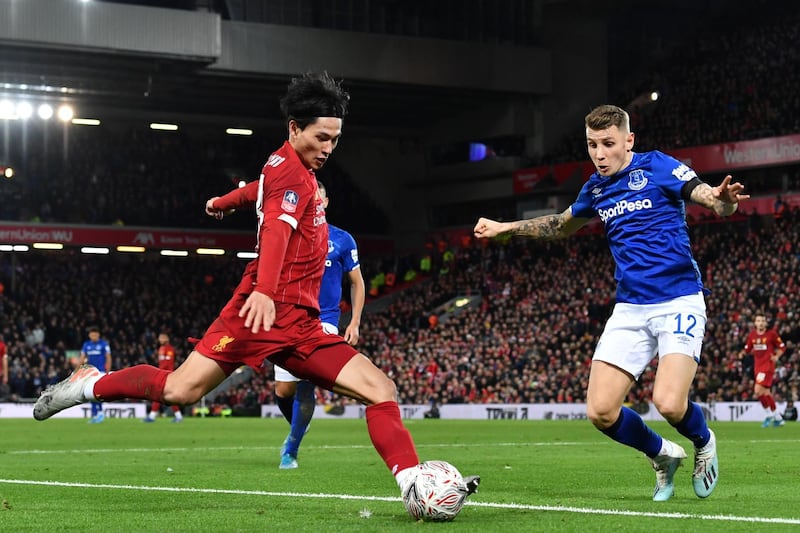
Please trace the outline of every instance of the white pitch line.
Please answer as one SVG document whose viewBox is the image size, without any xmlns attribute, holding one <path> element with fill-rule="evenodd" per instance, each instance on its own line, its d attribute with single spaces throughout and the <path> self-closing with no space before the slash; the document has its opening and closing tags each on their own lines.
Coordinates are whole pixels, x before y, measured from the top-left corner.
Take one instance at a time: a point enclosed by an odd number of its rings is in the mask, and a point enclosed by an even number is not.
<svg viewBox="0 0 800 533">
<path fill-rule="evenodd" d="M 89 453 L 150 453 L 155 451 L 162 452 L 213 451 L 275 450 L 280 446 L 229 446 L 227 447 L 202 447 L 140 448 L 110 449 L 78 449 L 68 450 L 64 449 L 48 450 L 10 450 L 5 452 L 10 455 L 37 455 L 60 454 Z M 558 442 L 554 443 L 544 442 L 535 442 L 531 443 L 481 443 L 459 444 L 417 444 L 416 448 L 501 447 L 524 446 L 566 446 L 595 445 L 599 443 L 581 442 Z M 307 450 L 312 449 L 330 450 L 345 449 L 373 449 L 373 445 L 308 445 L 303 448 Z"/>
<path fill-rule="evenodd" d="M 31 485 L 95 489 L 108 489 L 165 492 L 183 493 L 222 494 L 277 497 L 331 499 L 365 501 L 400 502 L 400 497 L 387 497 L 340 494 L 282 492 L 228 489 L 212 489 L 198 488 L 100 484 L 50 481 L 24 480 L 0 479 L 0 484 Z M 746 516 L 651 512 L 588 508 L 565 506 L 556 506 L 479 502 L 469 501 L 466 506 L 535 511 L 640 517 L 708 520 L 730 522 L 800 525 L 800 519 L 769 517 L 750 517 Z"/>
</svg>

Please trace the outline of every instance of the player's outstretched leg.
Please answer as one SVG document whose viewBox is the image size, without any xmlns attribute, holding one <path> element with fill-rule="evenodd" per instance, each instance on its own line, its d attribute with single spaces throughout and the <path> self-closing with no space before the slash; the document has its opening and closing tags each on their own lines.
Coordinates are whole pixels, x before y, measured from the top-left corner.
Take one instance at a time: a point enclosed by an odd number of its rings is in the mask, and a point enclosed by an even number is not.
<svg viewBox="0 0 800 533">
<path fill-rule="evenodd" d="M 664 438 L 662 444 L 662 452 L 650 460 L 656 474 L 656 483 L 653 495 L 653 501 L 666 501 L 670 499 L 674 493 L 674 475 L 677 470 L 682 464 L 683 459 L 687 457 L 685 450 L 679 445 Z"/>
<path fill-rule="evenodd" d="M 97 381 L 102 375 L 97 368 L 91 365 L 85 364 L 79 367 L 66 379 L 47 388 L 40 396 L 34 406 L 33 413 L 35 420 L 44 420 L 65 409 L 78 405 L 87 401 L 84 392 L 87 384 Z"/>
<path fill-rule="evenodd" d="M 696 495 L 701 498 L 705 498 L 711 495 L 717 483 L 719 475 L 718 459 L 716 449 L 716 441 L 714 432 L 710 430 L 711 435 L 709 441 L 705 446 L 695 449 L 695 466 L 693 474 L 693 485 Z"/>
</svg>

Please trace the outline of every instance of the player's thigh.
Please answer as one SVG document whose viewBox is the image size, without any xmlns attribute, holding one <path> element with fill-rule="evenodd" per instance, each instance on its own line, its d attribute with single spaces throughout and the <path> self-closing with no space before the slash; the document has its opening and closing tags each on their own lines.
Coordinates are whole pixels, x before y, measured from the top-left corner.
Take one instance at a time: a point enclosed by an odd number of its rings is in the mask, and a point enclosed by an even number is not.
<svg viewBox="0 0 800 533">
<path fill-rule="evenodd" d="M 198 401 L 203 395 L 217 386 L 225 379 L 226 374 L 217 362 L 205 356 L 194 350 L 185 361 L 174 371 L 167 376 L 164 392 L 164 400 L 170 403 L 192 403 Z"/>
<path fill-rule="evenodd" d="M 301 380 L 279 365 L 274 365 L 275 383 L 275 393 L 278 397 L 285 398 L 291 397 L 295 394 L 297 387 L 297 383 Z"/>
<path fill-rule="evenodd" d="M 603 427 L 612 424 L 616 419 L 625 399 L 635 380 L 631 374 L 616 366 L 601 360 L 594 360 L 590 372 L 589 383 L 587 391 L 587 415 L 592 422 Z"/>
<path fill-rule="evenodd" d="M 602 334 L 595 349 L 592 361 L 601 361 L 621 370 L 637 379 L 645 369 L 656 353 L 657 339 L 647 326 L 647 318 L 649 311 L 649 306 L 622 303 L 615 306 L 612 315 L 607 321 Z"/>
<path fill-rule="evenodd" d="M 335 380 L 333 391 L 364 402 L 368 405 L 397 400 L 396 388 L 393 382 L 363 354 L 358 353 L 349 360 L 342 368 Z"/>
</svg>

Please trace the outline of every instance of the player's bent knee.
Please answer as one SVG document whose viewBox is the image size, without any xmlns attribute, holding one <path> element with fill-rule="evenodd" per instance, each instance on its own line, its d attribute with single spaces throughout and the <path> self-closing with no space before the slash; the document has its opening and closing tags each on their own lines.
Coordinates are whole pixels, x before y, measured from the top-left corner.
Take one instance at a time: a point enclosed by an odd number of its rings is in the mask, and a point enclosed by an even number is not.
<svg viewBox="0 0 800 533">
<path fill-rule="evenodd" d="M 686 398 L 656 398 L 654 395 L 653 402 L 657 410 L 668 422 L 677 423 L 682 419 L 686 412 L 688 405 Z"/>
<path fill-rule="evenodd" d="M 613 425 L 619 418 L 621 411 L 621 405 L 613 402 L 603 401 L 589 401 L 587 404 L 587 417 L 592 424 L 598 429 L 603 430 Z"/>
<path fill-rule="evenodd" d="M 201 390 L 196 388 L 187 389 L 187 388 L 180 387 L 170 388 L 168 385 L 164 390 L 163 398 L 165 403 L 172 405 L 188 405 L 196 403 L 202 398 L 203 394 Z"/>
</svg>

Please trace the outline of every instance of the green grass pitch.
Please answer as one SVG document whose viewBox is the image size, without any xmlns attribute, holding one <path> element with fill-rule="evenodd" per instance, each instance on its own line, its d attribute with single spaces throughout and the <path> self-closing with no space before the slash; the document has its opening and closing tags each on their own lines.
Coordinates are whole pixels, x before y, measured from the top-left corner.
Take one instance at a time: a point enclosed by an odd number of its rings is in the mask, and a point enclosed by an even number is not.
<svg viewBox="0 0 800 533">
<path fill-rule="evenodd" d="M 714 423 L 720 456 L 720 483 L 710 499 L 698 500 L 691 488 L 691 459 L 676 474 L 676 495 L 667 503 L 652 502 L 653 471 L 640 453 L 610 441 L 585 421 L 409 420 L 406 425 L 413 434 L 422 460 L 439 459 L 454 463 L 464 475 L 481 474 L 481 488 L 453 523 L 415 523 L 404 511 L 394 479 L 370 444 L 364 420 L 314 420 L 301 450 L 298 470 L 278 470 L 279 448 L 289 428 L 282 419 L 226 419 L 189 419 L 174 425 L 167 418 L 150 425 L 134 419 L 111 419 L 95 426 L 77 419 L 30 420 L 2 419 L 0 423 L 0 531 L 19 532 L 225 532 L 274 531 L 333 532 L 436 531 L 481 532 L 574 531 L 579 532 L 800 531 L 800 423 L 787 423 L 786 427 L 763 429 L 756 423 Z M 690 450 L 689 443 L 664 423 L 653 426 Z"/>
</svg>

